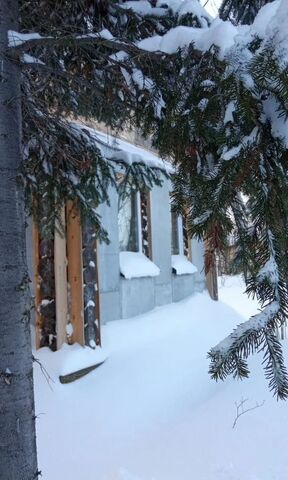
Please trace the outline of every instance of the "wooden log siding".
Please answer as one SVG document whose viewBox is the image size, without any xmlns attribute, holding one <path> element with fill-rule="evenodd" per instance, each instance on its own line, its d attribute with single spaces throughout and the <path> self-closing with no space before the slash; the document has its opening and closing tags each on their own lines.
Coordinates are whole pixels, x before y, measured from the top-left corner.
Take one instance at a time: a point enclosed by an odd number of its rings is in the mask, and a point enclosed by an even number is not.
<svg viewBox="0 0 288 480">
<path fill-rule="evenodd" d="M 140 192 L 140 203 L 141 217 L 142 239 L 142 251 L 148 258 L 152 259 L 151 233 L 151 226 L 150 217 L 151 219 L 150 210 L 150 198 L 149 193 L 145 192 Z"/>
<path fill-rule="evenodd" d="M 95 229 L 87 219 L 83 223 L 82 233 L 83 251 L 83 266 L 84 288 L 84 322 L 85 344 L 93 348 L 101 344 L 99 300 L 97 257 L 97 241 Z"/>
<path fill-rule="evenodd" d="M 40 257 L 39 252 L 39 243 L 40 239 L 39 235 L 39 231 L 35 222 L 33 220 L 32 231 L 33 252 L 34 260 L 33 258 L 34 264 L 34 283 L 35 305 L 35 321 L 36 349 L 40 348 L 41 334 L 42 323 L 40 307 L 41 301 L 40 285 L 39 266 Z"/>
<path fill-rule="evenodd" d="M 81 228 L 81 219 L 79 213 L 72 202 L 67 202 L 66 211 L 62 210 L 62 224 L 65 228 L 66 235 L 60 234 L 59 230 L 55 230 L 54 238 L 48 240 L 41 237 L 38 229 L 34 224 L 33 231 L 34 270 L 36 318 L 36 348 L 48 346 L 53 350 L 59 349 L 64 342 L 72 343 L 76 342 L 82 345 L 88 345 L 93 348 L 101 344 L 98 279 L 97 244 L 95 229 L 87 220 Z"/>
<path fill-rule="evenodd" d="M 53 350 L 56 350 L 57 346 L 56 341 L 56 310 L 55 287 L 54 254 L 54 240 L 42 238 L 40 235 L 34 238 L 38 243 L 34 246 L 39 252 L 38 257 L 39 261 L 38 265 L 35 265 L 36 271 L 35 276 L 38 280 L 35 289 L 39 288 L 39 292 L 36 296 L 36 308 L 38 312 L 38 319 L 39 323 L 38 327 L 39 343 L 39 347 L 48 346 Z M 34 257 L 37 258 L 37 252 Z"/>
<path fill-rule="evenodd" d="M 189 239 L 188 235 L 187 222 L 186 215 L 183 215 L 182 220 L 183 239 L 183 252 L 185 256 L 189 259 L 191 259 L 189 244 Z"/>
</svg>

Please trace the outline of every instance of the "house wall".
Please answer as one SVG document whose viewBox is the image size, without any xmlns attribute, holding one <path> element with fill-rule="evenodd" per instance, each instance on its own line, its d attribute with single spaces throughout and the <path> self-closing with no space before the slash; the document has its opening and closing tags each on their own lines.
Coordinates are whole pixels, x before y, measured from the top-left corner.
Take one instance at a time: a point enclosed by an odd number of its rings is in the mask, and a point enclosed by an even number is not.
<svg viewBox="0 0 288 480">
<path fill-rule="evenodd" d="M 115 188 L 110 187 L 109 192 L 110 206 L 103 204 L 98 209 L 102 219 L 103 226 L 108 232 L 110 244 L 100 243 L 98 249 L 98 263 L 99 281 L 100 303 L 100 311 L 101 321 L 105 323 L 109 321 L 121 318 L 120 283 L 119 250 L 118 225 L 118 195 Z"/>
<path fill-rule="evenodd" d="M 110 187 L 109 193 L 110 205 L 104 204 L 100 206 L 98 210 L 104 227 L 107 230 L 110 242 L 109 244 L 102 243 L 98 245 L 97 257 L 98 259 L 100 311 L 101 323 L 126 318 L 144 313 L 157 306 L 181 300 L 186 297 L 205 288 L 205 277 L 203 272 L 204 252 L 203 243 L 196 240 L 192 240 L 192 261 L 198 269 L 197 273 L 186 275 L 177 275 L 172 273 L 171 260 L 171 240 L 170 183 L 166 179 L 162 187 L 154 187 L 150 193 L 151 233 L 151 259 L 160 269 L 160 275 L 155 277 L 138 278 L 126 279 L 120 275 L 119 255 L 118 220 L 118 194 L 115 188 Z M 34 293 L 33 252 L 32 235 L 32 223 L 30 219 L 26 233 L 27 255 L 32 294 Z"/>
<path fill-rule="evenodd" d="M 154 278 L 155 300 L 155 305 L 157 306 L 169 303 L 172 301 L 171 267 L 171 225 L 170 202 L 170 197 L 169 193 L 170 189 L 170 183 L 166 180 L 162 187 L 157 187 L 153 188 L 150 194 L 151 212 L 151 228 L 152 260 L 160 269 L 160 275 Z"/>
<path fill-rule="evenodd" d="M 191 256 L 193 264 L 197 267 L 198 271 L 194 275 L 194 288 L 195 292 L 199 292 L 203 291 L 206 287 L 206 278 L 204 270 L 204 243 L 196 239 L 192 239 L 191 244 Z"/>
<path fill-rule="evenodd" d="M 162 187 L 154 187 L 150 193 L 151 251 L 151 259 L 160 269 L 160 276 L 126 279 L 120 275 L 119 258 L 118 223 L 118 194 L 112 187 L 109 193 L 111 206 L 101 205 L 99 212 L 102 217 L 103 224 L 109 234 L 110 245 L 100 244 L 98 250 L 98 256 L 100 300 L 100 314 L 102 323 L 121 318 L 127 318 L 147 312 L 157 306 L 181 300 L 186 297 L 205 288 L 205 277 L 203 271 L 203 255 L 204 251 L 202 242 L 194 240 L 191 243 L 193 262 L 198 269 L 197 273 L 185 275 L 177 275 L 172 273 L 171 260 L 171 239 L 170 182 L 165 180 Z"/>
</svg>

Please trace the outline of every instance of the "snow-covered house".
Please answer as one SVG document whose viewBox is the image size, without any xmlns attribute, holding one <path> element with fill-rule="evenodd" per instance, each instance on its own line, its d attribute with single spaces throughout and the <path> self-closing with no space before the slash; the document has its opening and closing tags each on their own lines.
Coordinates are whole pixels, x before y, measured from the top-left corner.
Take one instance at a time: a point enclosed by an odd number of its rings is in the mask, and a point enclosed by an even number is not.
<svg viewBox="0 0 288 480">
<path fill-rule="evenodd" d="M 80 219 L 72 204 L 68 204 L 62 220 L 66 225 L 66 238 L 61 237 L 56 231 L 54 241 L 41 239 L 35 225 L 28 229 L 28 255 L 34 271 L 34 286 L 36 302 L 36 347 L 49 345 L 54 349 L 59 348 L 64 342 L 86 344 L 94 347 L 101 342 L 100 325 L 112 320 L 123 319 L 144 313 L 157 306 L 181 300 L 190 295 L 206 288 L 206 279 L 203 271 L 204 249 L 203 243 L 188 237 L 184 219 L 172 213 L 170 201 L 171 181 L 163 176 L 163 185 L 155 187 L 145 193 L 132 190 L 126 195 L 120 198 L 116 188 L 111 187 L 109 193 L 110 205 L 102 204 L 99 209 L 103 224 L 109 235 L 110 244 L 96 242 L 96 236 L 91 227 L 81 228 Z M 130 162 L 141 161 L 166 171 L 172 167 L 148 150 L 121 139 L 116 139 L 98 131 L 96 136 L 100 141 L 102 152 L 107 158 L 117 157 Z"/>
</svg>

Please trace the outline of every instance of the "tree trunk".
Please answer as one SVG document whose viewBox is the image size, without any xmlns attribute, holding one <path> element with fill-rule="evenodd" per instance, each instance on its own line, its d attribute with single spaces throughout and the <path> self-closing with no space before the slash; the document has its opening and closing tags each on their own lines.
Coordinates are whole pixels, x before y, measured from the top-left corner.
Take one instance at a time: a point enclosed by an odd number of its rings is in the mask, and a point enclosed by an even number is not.
<svg viewBox="0 0 288 480">
<path fill-rule="evenodd" d="M 24 202 L 22 187 L 19 178 L 19 168 L 21 157 L 21 112 L 20 89 L 20 67 L 7 60 L 7 30 L 17 30 L 18 0 L 0 0 L 0 239 L 0 372 L 0 480 L 31 480 L 38 478 L 36 452 L 35 420 L 33 390 L 33 376 L 29 321 L 28 282 L 25 242 L 25 227 L 23 207 Z"/>
</svg>

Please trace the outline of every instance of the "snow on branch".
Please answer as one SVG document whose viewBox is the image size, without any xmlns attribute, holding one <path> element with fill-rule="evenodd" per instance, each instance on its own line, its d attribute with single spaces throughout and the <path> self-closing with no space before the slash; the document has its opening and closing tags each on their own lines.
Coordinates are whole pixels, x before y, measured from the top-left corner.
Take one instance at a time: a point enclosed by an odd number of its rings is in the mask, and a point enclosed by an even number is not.
<svg viewBox="0 0 288 480">
<path fill-rule="evenodd" d="M 146 53 L 144 50 L 140 48 L 135 44 L 121 41 L 113 37 L 107 29 L 102 30 L 102 31 L 85 35 L 71 35 L 55 37 L 49 36 L 44 37 L 35 32 L 27 34 L 23 34 L 19 32 L 11 31 L 8 32 L 8 45 L 15 51 L 19 50 L 23 52 L 28 51 L 34 48 L 45 47 L 60 47 L 72 45 L 82 46 L 91 44 L 105 47 L 116 51 L 120 50 L 127 53 L 135 55 L 142 56 Z M 155 51 L 153 52 L 149 52 L 150 55 L 163 57 L 164 53 Z"/>
<path fill-rule="evenodd" d="M 215 356 L 223 358 L 223 359 L 228 356 L 236 349 L 241 348 L 241 345 L 246 341 L 248 336 L 252 334 L 256 334 L 260 333 L 263 329 L 269 326 L 269 322 L 276 316 L 280 309 L 279 302 L 273 301 L 268 305 L 259 313 L 252 317 L 247 321 L 241 324 L 228 336 L 224 339 L 217 345 L 211 349 L 210 354 L 213 358 Z"/>
</svg>

